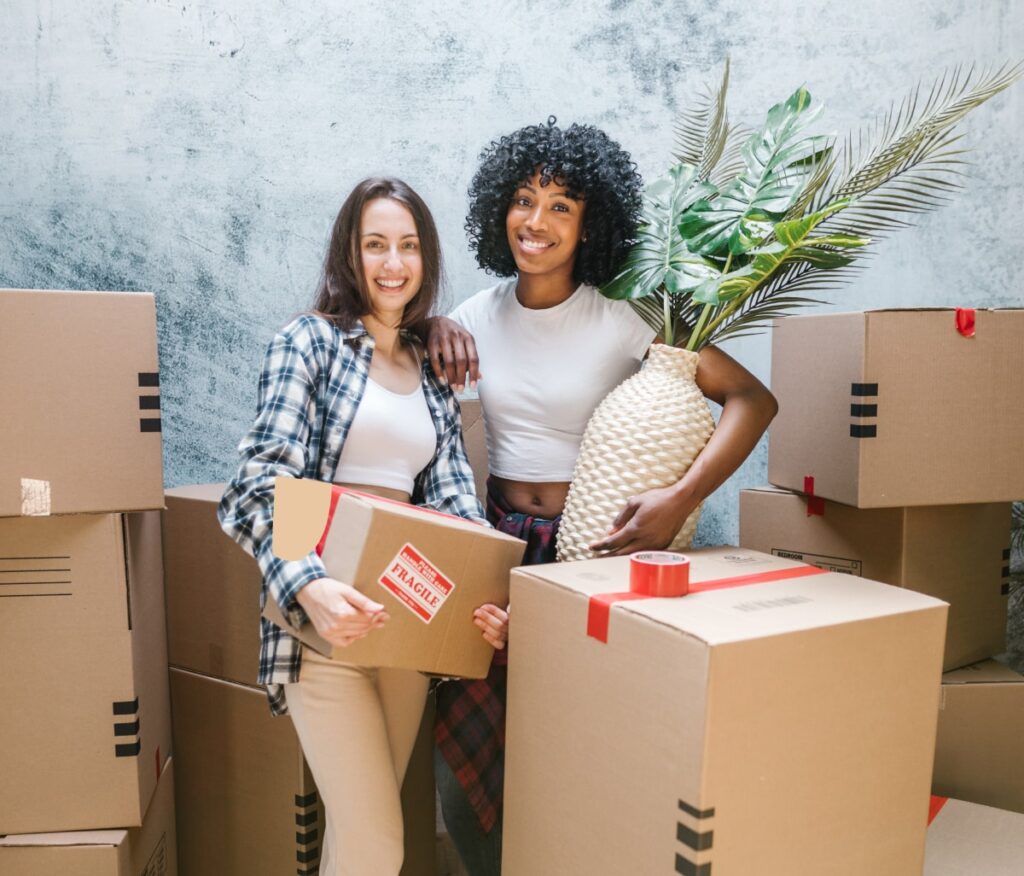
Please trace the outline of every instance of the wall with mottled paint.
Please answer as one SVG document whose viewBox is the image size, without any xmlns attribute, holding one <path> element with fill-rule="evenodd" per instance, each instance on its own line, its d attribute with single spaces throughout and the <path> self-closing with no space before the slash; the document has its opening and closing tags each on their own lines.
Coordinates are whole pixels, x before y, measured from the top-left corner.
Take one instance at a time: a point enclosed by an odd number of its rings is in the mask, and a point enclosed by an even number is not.
<svg viewBox="0 0 1024 876">
<path fill-rule="evenodd" d="M 205 3 L 127 0 L 79 3 L 0 1 L 0 168 L 0 284 L 12 286 L 152 290 L 158 302 L 168 485 L 225 478 L 234 469 L 235 445 L 253 413 L 255 375 L 264 346 L 275 328 L 309 303 L 330 222 L 350 185 L 371 172 L 399 173 L 421 191 L 436 213 L 446 246 L 452 303 L 486 283 L 467 252 L 461 228 L 466 188 L 479 150 L 492 136 L 551 115 L 599 124 L 630 149 L 646 177 L 663 171 L 672 145 L 672 118 L 702 83 L 716 81 L 725 55 L 733 61 L 732 117 L 754 123 L 769 106 L 804 82 L 828 106 L 823 128 L 842 132 L 868 121 L 915 82 L 957 62 L 999 63 L 1024 50 L 1024 7 L 1014 0 L 867 0 L 855 3 L 628 0 L 446 3 L 430 2 L 310 3 L 288 0 Z M 976 151 L 966 190 L 950 207 L 879 247 L 871 268 L 842 294 L 842 308 L 944 304 L 1024 306 L 1019 200 L 1024 171 L 1019 149 L 1023 86 L 970 116 L 965 143 Z M 735 540 L 737 489 L 765 480 L 764 446 L 708 504 L 699 537 L 706 542 Z M 762 337 L 727 348 L 767 379 L 769 346 Z"/>
</svg>

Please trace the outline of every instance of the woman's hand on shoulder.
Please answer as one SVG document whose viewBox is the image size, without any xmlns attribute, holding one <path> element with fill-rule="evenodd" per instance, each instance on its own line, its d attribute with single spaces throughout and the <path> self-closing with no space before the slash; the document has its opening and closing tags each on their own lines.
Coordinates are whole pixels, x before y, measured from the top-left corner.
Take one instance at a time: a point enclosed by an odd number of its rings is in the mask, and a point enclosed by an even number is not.
<svg viewBox="0 0 1024 876">
<path fill-rule="evenodd" d="M 492 604 L 484 604 L 474 611 L 474 622 L 482 631 L 484 639 L 496 650 L 504 649 L 508 639 L 508 628 L 509 616 L 507 610 L 503 610 Z"/>
<path fill-rule="evenodd" d="M 344 647 L 366 636 L 373 630 L 383 625 L 390 618 L 384 606 L 370 599 L 350 585 L 331 578 L 319 578 L 305 585 L 298 593 L 296 599 L 305 611 L 319 634 L 332 645 Z"/>
<path fill-rule="evenodd" d="M 457 322 L 447 317 L 439 316 L 428 320 L 429 327 L 427 345 L 430 362 L 436 376 L 459 393 L 463 390 L 468 371 L 469 384 L 471 388 L 476 389 L 476 383 L 480 378 L 478 354 L 473 336 Z"/>
</svg>

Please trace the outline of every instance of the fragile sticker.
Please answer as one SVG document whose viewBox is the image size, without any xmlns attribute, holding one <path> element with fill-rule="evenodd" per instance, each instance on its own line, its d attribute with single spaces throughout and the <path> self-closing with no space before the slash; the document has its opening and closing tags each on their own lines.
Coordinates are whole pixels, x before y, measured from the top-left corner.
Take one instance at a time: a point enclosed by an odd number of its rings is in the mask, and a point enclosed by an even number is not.
<svg viewBox="0 0 1024 876">
<path fill-rule="evenodd" d="M 425 623 L 430 623 L 454 589 L 455 584 L 410 544 L 406 543 L 391 562 L 379 580 L 380 585 L 389 591 L 411 611 Z"/>
</svg>

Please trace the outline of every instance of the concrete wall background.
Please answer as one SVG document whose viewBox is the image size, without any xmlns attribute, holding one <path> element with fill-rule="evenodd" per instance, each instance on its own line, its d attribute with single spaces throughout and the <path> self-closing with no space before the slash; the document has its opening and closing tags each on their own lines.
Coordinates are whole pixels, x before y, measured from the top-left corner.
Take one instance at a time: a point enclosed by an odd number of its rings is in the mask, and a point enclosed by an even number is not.
<svg viewBox="0 0 1024 876">
<path fill-rule="evenodd" d="M 301 3 L 290 0 L 192 3 L 185 0 L 106 0 L 84 4 L 0 0 L 0 167 L 0 285 L 154 291 L 159 306 L 167 484 L 224 479 L 234 470 L 236 444 L 252 417 L 258 362 L 274 329 L 309 303 L 330 223 L 351 184 L 372 172 L 396 173 L 418 188 L 436 213 L 446 250 L 452 303 L 487 283 L 466 252 L 462 224 L 466 188 L 480 148 L 495 135 L 549 116 L 600 124 L 630 150 L 648 179 L 663 171 L 672 145 L 672 117 L 703 82 L 716 82 L 725 54 L 733 58 L 732 117 L 753 123 L 802 82 L 828 107 L 821 129 L 842 132 L 866 122 L 916 82 L 958 62 L 994 64 L 1022 55 L 1024 8 L 1012 0 L 865 0 L 859 3 L 625 0 L 454 4 L 437 2 Z M 841 294 L 840 309 L 927 305 L 1024 306 L 1023 231 L 1018 208 L 1024 172 L 1019 146 L 1024 85 L 970 116 L 965 141 L 976 153 L 966 190 L 951 206 L 879 247 L 872 267 Z M 765 447 L 708 503 L 699 538 L 706 543 L 736 539 L 736 490 L 765 480 Z M 769 343 L 761 337 L 726 347 L 767 381 Z"/>
</svg>

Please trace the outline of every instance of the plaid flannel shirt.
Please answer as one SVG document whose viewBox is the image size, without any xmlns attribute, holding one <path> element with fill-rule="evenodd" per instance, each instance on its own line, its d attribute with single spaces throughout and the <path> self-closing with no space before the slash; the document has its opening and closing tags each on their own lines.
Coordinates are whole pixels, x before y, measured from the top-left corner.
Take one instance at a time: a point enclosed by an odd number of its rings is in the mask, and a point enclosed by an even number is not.
<svg viewBox="0 0 1024 876">
<path fill-rule="evenodd" d="M 273 555 L 273 479 L 279 475 L 333 482 L 344 441 L 364 393 L 375 342 L 360 323 L 348 332 L 323 319 L 307 314 L 295 319 L 277 334 L 267 350 L 259 383 L 257 417 L 251 429 L 240 444 L 241 466 L 222 498 L 217 512 L 223 529 L 257 560 L 263 575 L 261 609 L 271 597 L 297 627 L 307 620 L 295 597 L 304 585 L 328 574 L 315 551 L 300 560 L 284 561 Z M 422 364 L 422 388 L 437 431 L 437 448 L 432 461 L 416 477 L 412 503 L 487 524 L 475 493 L 473 477 L 463 446 L 459 406 L 451 390 L 437 381 L 425 357 Z M 283 715 L 287 711 L 282 684 L 299 681 L 301 661 L 301 643 L 262 617 L 258 682 L 267 686 L 272 712 Z"/>
</svg>

